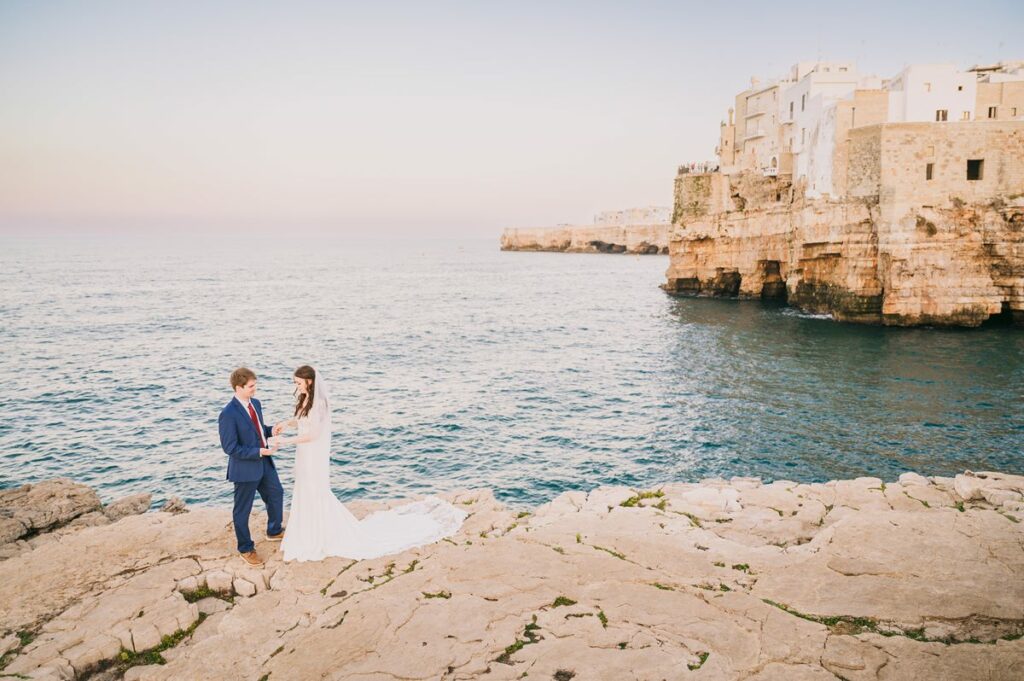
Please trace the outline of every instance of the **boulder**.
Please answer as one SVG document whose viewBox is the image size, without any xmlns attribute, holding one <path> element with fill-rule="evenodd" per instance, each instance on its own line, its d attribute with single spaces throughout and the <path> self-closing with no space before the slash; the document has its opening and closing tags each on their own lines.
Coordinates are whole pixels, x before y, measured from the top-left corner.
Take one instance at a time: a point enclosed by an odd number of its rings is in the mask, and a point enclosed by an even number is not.
<svg viewBox="0 0 1024 681">
<path fill-rule="evenodd" d="M 233 590 L 233 578 L 231 574 L 222 570 L 216 570 L 205 574 L 205 580 L 208 588 L 214 592 L 231 594 Z"/>
<path fill-rule="evenodd" d="M 256 592 L 256 585 L 246 579 L 236 578 L 233 582 L 234 592 L 241 596 L 246 597 L 253 596 Z"/>
<path fill-rule="evenodd" d="M 175 514 L 184 513 L 188 511 L 187 505 L 183 500 L 176 496 L 171 496 L 164 504 L 159 511 Z"/>
<path fill-rule="evenodd" d="M 957 475 L 954 482 L 954 489 L 957 495 L 964 501 L 971 501 L 983 498 L 984 481 L 978 478 L 972 473 L 968 471 L 965 474 Z"/>
<path fill-rule="evenodd" d="M 43 533 L 64 525 L 85 514 L 100 510 L 102 505 L 96 492 L 89 487 L 64 478 L 60 478 L 0 491 L 0 545 L 17 540 L 26 535 Z"/>
<path fill-rule="evenodd" d="M 103 512 L 110 521 L 114 522 L 126 516 L 140 514 L 149 510 L 151 503 L 152 495 L 148 493 L 141 493 L 121 498 L 104 507 Z"/>
<path fill-rule="evenodd" d="M 922 486 L 927 486 L 931 484 L 929 480 L 920 474 L 912 472 L 907 472 L 899 475 L 899 481 L 902 485 L 907 486 L 915 485 Z"/>
</svg>

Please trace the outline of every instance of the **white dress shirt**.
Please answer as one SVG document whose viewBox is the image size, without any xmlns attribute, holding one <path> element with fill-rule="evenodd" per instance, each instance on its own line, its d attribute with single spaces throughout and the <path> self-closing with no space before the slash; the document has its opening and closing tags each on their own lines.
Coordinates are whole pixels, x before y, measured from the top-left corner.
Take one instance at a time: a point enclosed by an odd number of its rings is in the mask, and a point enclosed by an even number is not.
<svg viewBox="0 0 1024 681">
<path fill-rule="evenodd" d="M 261 446 L 266 448 L 267 444 L 264 433 L 262 421 L 259 412 L 253 408 L 253 410 L 256 414 L 256 419 L 260 426 L 259 431 Z M 248 415 L 249 409 L 251 403 L 248 401 L 243 401 L 236 396 L 235 399 L 241 404 Z"/>
</svg>

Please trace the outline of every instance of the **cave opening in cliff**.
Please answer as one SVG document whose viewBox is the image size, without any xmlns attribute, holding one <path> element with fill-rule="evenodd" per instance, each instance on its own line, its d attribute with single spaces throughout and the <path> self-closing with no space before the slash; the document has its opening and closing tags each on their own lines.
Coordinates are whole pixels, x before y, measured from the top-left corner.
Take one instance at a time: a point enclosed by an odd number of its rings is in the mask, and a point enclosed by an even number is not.
<svg viewBox="0 0 1024 681">
<path fill-rule="evenodd" d="M 758 264 L 762 281 L 762 286 L 760 294 L 761 300 L 786 304 L 788 296 L 788 292 L 785 282 L 781 276 L 780 261 L 774 260 L 761 260 Z"/>
<path fill-rule="evenodd" d="M 981 325 L 983 327 L 1024 326 L 1024 311 L 1016 311 L 1012 309 L 1009 300 L 1002 301 L 1000 312 L 990 315 L 987 320 L 983 321 Z"/>
</svg>

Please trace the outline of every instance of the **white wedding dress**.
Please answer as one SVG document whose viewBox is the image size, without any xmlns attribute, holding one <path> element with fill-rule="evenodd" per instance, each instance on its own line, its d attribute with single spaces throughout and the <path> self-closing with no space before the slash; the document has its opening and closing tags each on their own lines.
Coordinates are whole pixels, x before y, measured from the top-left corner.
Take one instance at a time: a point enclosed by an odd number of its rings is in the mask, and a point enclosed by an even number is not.
<svg viewBox="0 0 1024 681">
<path fill-rule="evenodd" d="M 312 440 L 297 446 L 294 470 L 295 479 L 288 521 L 282 546 L 285 561 L 314 561 L 333 556 L 355 559 L 368 559 L 400 552 L 410 548 L 432 543 L 455 533 L 467 516 L 466 512 L 437 497 L 429 496 L 421 500 L 371 514 L 359 521 L 336 497 L 330 487 L 331 414 L 329 392 L 317 371 L 314 404 L 307 417 L 298 418 L 298 436 L 312 436 Z"/>
</svg>

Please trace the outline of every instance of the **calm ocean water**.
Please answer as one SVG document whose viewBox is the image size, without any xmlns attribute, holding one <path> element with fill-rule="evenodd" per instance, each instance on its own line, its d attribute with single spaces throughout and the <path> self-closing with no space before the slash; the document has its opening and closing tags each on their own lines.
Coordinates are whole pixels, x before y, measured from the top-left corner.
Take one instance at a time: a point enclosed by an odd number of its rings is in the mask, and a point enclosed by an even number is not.
<svg viewBox="0 0 1024 681">
<path fill-rule="evenodd" d="M 494 240 L 356 243 L 326 242 L 297 247 L 291 240 L 201 243 L 103 239 L 66 241 L 3 238 L 0 247 L 0 488 L 62 475 L 96 486 L 105 500 L 150 490 L 158 501 L 175 494 L 194 504 L 229 504 L 231 491 L 216 433 L 217 412 L 230 397 L 227 374 L 242 363 L 259 373 L 258 393 L 271 423 L 292 409 L 291 370 L 309 362 L 331 379 L 335 396 L 332 485 L 341 498 L 385 498 L 463 487 L 489 487 L 512 505 L 541 503 L 564 491 L 614 483 L 640 487 L 719 475 L 814 481 L 874 474 L 890 480 L 905 470 L 950 475 L 968 468 L 1024 473 L 1024 332 L 1008 328 L 957 331 L 890 329 L 843 325 L 752 302 L 671 299 L 657 288 L 669 261 L 661 256 L 501 253 Z M 287 489 L 292 481 L 288 453 L 276 457 Z"/>
</svg>

